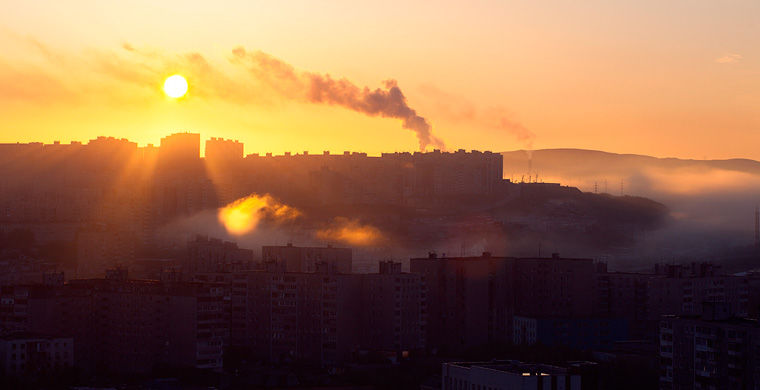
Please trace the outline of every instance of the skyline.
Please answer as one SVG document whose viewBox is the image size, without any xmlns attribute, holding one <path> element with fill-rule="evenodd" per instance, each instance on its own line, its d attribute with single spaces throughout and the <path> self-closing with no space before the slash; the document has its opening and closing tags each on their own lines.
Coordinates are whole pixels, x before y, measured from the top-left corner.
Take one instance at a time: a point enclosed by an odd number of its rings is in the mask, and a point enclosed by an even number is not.
<svg viewBox="0 0 760 390">
<path fill-rule="evenodd" d="M 31 0 L 4 4 L 0 17 L 0 336 L 0 388 L 25 389 L 415 389 L 760 389 L 760 85 L 760 0 L 587 0 L 513 0 L 356 2 L 347 0 L 270 2 L 261 0 L 129 2 Z"/>
<path fill-rule="evenodd" d="M 237 47 L 252 53 L 259 51 L 292 66 L 296 71 L 348 80 L 359 88 L 382 89 L 384 80 L 395 79 L 409 106 L 430 123 L 433 135 L 441 138 L 449 150 L 466 149 L 501 151 L 520 149 L 578 148 L 669 157 L 722 159 L 740 157 L 760 159 L 760 153 L 754 150 L 760 118 L 755 108 L 760 102 L 760 70 L 753 38 L 760 34 L 760 23 L 753 19 L 760 5 L 748 1 L 725 4 L 697 2 L 617 4 L 587 3 L 581 5 L 556 2 L 552 8 L 520 3 L 428 6 L 415 2 L 397 13 L 398 8 L 370 5 L 292 3 L 288 5 L 238 4 L 225 9 L 166 3 L 159 7 L 99 7 L 94 3 L 83 2 L 67 5 L 12 4 L 1 19 L 0 41 L 8 50 L 0 59 L 0 112 L 6 119 L 0 142 L 85 141 L 103 134 L 155 145 L 164 134 L 185 131 L 240 140 L 246 144 L 245 153 L 358 150 L 372 154 L 420 149 L 414 133 L 403 128 L 399 119 L 368 116 L 337 105 L 317 104 L 275 91 L 255 88 L 250 76 L 229 61 Z M 160 91 L 165 77 L 175 73 L 185 74 L 191 87 L 186 98 L 170 102 Z M 186 65 L 194 59 L 203 58 L 210 68 L 170 69 L 172 64 Z M 65 11 L 72 16 L 64 21 L 56 17 Z"/>
</svg>

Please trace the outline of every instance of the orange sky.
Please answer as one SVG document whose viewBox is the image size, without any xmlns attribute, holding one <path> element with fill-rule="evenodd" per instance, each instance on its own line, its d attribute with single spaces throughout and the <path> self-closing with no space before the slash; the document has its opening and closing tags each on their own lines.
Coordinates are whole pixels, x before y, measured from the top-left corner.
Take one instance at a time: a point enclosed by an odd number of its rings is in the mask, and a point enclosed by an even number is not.
<svg viewBox="0 0 760 390">
<path fill-rule="evenodd" d="M 125 137 L 146 145 L 177 129 L 200 132 L 203 137 L 220 136 L 245 141 L 247 153 L 354 150 L 374 153 L 418 149 L 418 141 L 399 119 L 368 116 L 339 105 L 313 103 L 276 82 L 267 84 L 245 67 L 231 61 L 236 46 L 253 53 L 259 50 L 293 66 L 296 72 L 344 78 L 359 87 L 382 88 L 385 80 L 396 79 L 408 105 L 432 125 L 432 131 L 447 147 L 498 151 L 525 148 L 577 147 L 618 152 L 697 158 L 760 157 L 760 4 L 757 0 L 592 1 L 396 2 L 313 1 L 309 2 L 228 2 L 200 5 L 182 1 L 138 1 L 111 6 L 101 2 L 11 2 L 3 6 L 0 25 L 0 142 L 88 140 L 102 134 Z M 160 88 L 164 77 L 174 73 L 185 74 L 192 88 L 186 98 L 176 101 L 164 97 Z"/>
</svg>

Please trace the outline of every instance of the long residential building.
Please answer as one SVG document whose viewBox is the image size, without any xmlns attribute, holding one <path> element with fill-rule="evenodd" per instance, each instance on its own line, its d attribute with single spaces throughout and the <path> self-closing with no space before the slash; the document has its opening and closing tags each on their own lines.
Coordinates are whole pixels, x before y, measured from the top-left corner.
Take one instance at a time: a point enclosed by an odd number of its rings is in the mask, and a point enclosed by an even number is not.
<svg viewBox="0 0 760 390">
<path fill-rule="evenodd" d="M 493 257 L 488 252 L 479 257 L 439 257 L 431 253 L 429 257 L 411 259 L 411 272 L 421 274 L 427 290 L 428 306 L 427 345 L 457 350 L 493 342 L 513 342 L 515 316 L 535 318 L 560 318 L 564 320 L 576 318 L 588 318 L 593 316 L 594 284 L 594 265 L 592 259 L 566 259 L 555 255 L 550 258 L 527 258 Z"/>
<path fill-rule="evenodd" d="M 63 286 L 15 286 L 2 288 L 3 309 L 14 313 L 14 322 L 16 329 L 42 334 L 70 337 L 74 340 L 75 365 L 91 372 L 136 373 L 148 372 L 159 365 L 219 370 L 222 366 L 223 340 L 229 326 L 222 317 L 223 290 L 220 285 L 209 283 L 173 283 L 156 281 L 128 280 L 125 272 L 114 272 L 105 279 L 93 279 L 73 280 Z"/>
<path fill-rule="evenodd" d="M 724 275 L 719 267 L 709 263 L 674 264 L 656 265 L 653 273 L 628 273 L 600 271 L 596 273 L 597 294 L 595 310 L 600 316 L 614 318 L 625 318 L 628 322 L 632 337 L 640 339 L 652 339 L 657 333 L 660 316 L 667 315 L 700 316 L 705 302 L 721 302 L 727 304 L 734 315 L 745 317 L 758 310 L 752 307 L 751 285 L 752 279 L 747 276 Z"/>
<path fill-rule="evenodd" d="M 28 332 L 20 332 L 0 336 L 0 373 L 9 376 L 17 376 L 33 374 L 40 376 L 64 371 L 74 366 L 74 340 L 69 337 L 58 337 L 46 335 L 33 334 Z"/>
<path fill-rule="evenodd" d="M 700 316 L 666 316 L 661 319 L 659 332 L 660 380 L 660 390 L 709 389 L 755 389 L 760 387 L 760 325 L 756 319 L 749 319 L 732 316 L 729 305 L 719 303 L 706 303 Z"/>
<path fill-rule="evenodd" d="M 281 270 L 287 272 L 316 272 L 318 264 L 325 265 L 333 271 L 340 273 L 351 273 L 352 269 L 352 249 L 335 247 L 328 245 L 325 247 L 301 247 L 288 244 L 284 246 L 262 246 L 262 258 L 264 262 L 272 263 Z"/>
<path fill-rule="evenodd" d="M 232 307 L 231 346 L 246 348 L 259 358 L 273 362 L 294 361 L 317 363 L 327 366 L 348 362 L 360 351 L 388 351 L 400 353 L 425 348 L 425 292 L 420 275 L 401 273 L 399 263 L 386 264 L 378 274 L 345 274 L 335 272 L 322 262 L 314 273 L 284 272 L 271 263 L 269 270 L 234 273 L 232 282 L 231 295 Z"/>
</svg>

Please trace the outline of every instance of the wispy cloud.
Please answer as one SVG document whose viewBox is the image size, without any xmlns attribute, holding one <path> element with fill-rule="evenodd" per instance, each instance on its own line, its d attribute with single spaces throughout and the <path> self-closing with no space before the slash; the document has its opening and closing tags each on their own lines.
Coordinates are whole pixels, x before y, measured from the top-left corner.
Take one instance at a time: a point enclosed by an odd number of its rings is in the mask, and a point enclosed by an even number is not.
<svg viewBox="0 0 760 390">
<path fill-rule="evenodd" d="M 500 106 L 489 107 L 484 109 L 479 109 L 470 101 L 462 97 L 445 92 L 430 84 L 424 84 L 419 87 L 419 91 L 428 99 L 432 101 L 437 114 L 453 122 L 463 122 L 485 128 L 496 129 L 515 138 L 525 149 L 532 149 L 536 135 L 522 123 L 514 118 L 513 114 L 505 108 Z"/>
<path fill-rule="evenodd" d="M 741 54 L 734 53 L 730 53 L 715 59 L 715 62 L 725 64 L 730 64 L 738 62 L 744 58 Z"/>
<path fill-rule="evenodd" d="M 235 48 L 225 64 L 212 62 L 200 53 L 172 53 L 154 49 L 144 49 L 126 42 L 115 50 L 90 50 L 83 54 L 58 51 L 32 38 L 21 37 L 16 39 L 39 58 L 35 64 L 0 62 L 0 101 L 25 101 L 34 103 L 65 104 L 79 103 L 90 100 L 115 102 L 119 104 L 141 104 L 160 93 L 160 84 L 165 77 L 173 73 L 181 73 L 189 79 L 193 98 L 209 99 L 242 106 L 265 105 L 272 97 L 312 104 L 335 105 L 370 116 L 376 116 L 401 120 L 403 128 L 413 131 L 418 139 L 420 149 L 424 150 L 429 146 L 444 148 L 444 142 L 433 134 L 429 121 L 412 108 L 395 80 L 386 80 L 380 88 L 361 87 L 346 79 L 300 70 L 279 59 L 259 51 L 248 51 L 241 47 Z"/>
</svg>

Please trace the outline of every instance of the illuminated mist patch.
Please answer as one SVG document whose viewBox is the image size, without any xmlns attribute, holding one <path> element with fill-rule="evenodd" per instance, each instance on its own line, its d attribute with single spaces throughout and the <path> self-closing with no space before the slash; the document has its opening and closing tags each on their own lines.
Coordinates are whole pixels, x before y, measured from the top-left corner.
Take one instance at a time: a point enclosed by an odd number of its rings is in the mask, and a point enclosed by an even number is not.
<svg viewBox="0 0 760 390">
<path fill-rule="evenodd" d="M 355 246 L 370 246 L 375 245 L 384 239 L 380 230 L 370 225 L 366 225 L 362 224 L 358 221 L 342 217 L 336 217 L 333 221 L 331 225 L 326 228 L 318 230 L 315 235 L 319 239 L 327 241 L 336 241 Z"/>
<path fill-rule="evenodd" d="M 371 225 L 362 223 L 356 219 L 338 216 L 328 221 L 314 221 L 307 223 L 304 212 L 294 207 L 283 203 L 268 194 L 263 195 L 253 194 L 244 198 L 238 199 L 219 209 L 217 219 L 230 235 L 241 236 L 256 232 L 258 226 L 262 222 L 271 227 L 272 225 L 281 226 L 287 222 L 290 229 L 300 230 L 318 240 L 349 245 L 357 247 L 377 246 L 385 241 L 385 237 L 379 229 Z"/>
<path fill-rule="evenodd" d="M 247 197 L 239 199 L 227 205 L 219 210 L 218 215 L 218 220 L 225 228 L 229 234 L 236 235 L 243 235 L 255 230 L 259 223 L 263 219 L 278 222 L 282 222 L 295 219 L 301 215 L 301 212 L 295 208 L 279 202 L 274 198 L 267 194 L 262 196 L 253 194 Z"/>
</svg>

